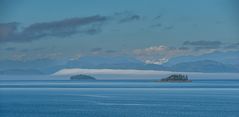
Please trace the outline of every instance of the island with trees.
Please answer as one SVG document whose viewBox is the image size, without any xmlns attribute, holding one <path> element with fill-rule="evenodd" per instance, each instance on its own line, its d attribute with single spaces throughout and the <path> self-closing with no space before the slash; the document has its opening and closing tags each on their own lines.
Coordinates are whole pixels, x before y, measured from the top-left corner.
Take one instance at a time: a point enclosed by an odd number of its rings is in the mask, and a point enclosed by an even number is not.
<svg viewBox="0 0 239 117">
<path fill-rule="evenodd" d="M 189 80 L 187 75 L 178 74 L 175 74 L 171 75 L 166 78 L 161 79 L 160 82 L 191 82 L 193 81 Z"/>
<path fill-rule="evenodd" d="M 81 75 L 75 75 L 70 77 L 70 80 L 75 80 L 88 81 L 92 81 L 97 79 L 93 77 L 92 76 L 80 74 Z"/>
</svg>

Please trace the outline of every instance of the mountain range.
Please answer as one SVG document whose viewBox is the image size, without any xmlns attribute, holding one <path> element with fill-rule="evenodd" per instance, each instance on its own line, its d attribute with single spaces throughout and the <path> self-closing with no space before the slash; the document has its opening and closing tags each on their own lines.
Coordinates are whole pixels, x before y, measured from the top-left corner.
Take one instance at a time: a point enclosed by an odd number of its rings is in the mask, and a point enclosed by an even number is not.
<svg viewBox="0 0 239 117">
<path fill-rule="evenodd" d="M 159 65 L 155 64 L 147 64 L 133 57 L 119 56 L 110 56 L 112 57 L 106 56 L 85 56 L 78 59 L 72 60 L 61 60 L 41 59 L 29 61 L 16 61 L 10 60 L 4 61 L 0 61 L 0 74 L 22 75 L 31 74 L 51 74 L 59 70 L 66 68 L 71 68 L 94 69 L 127 69 L 150 70 L 168 71 L 187 72 L 205 72 L 209 73 L 228 72 L 239 72 L 239 51 L 232 52 L 216 52 L 199 56 L 183 56 L 177 57 L 170 59 L 167 63 Z"/>
</svg>

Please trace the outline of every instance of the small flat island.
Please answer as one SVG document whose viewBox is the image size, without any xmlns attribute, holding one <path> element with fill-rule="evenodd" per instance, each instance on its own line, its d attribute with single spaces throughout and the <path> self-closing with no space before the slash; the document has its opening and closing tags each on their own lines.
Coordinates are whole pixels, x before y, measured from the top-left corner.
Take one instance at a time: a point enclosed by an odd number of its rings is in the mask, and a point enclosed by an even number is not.
<svg viewBox="0 0 239 117">
<path fill-rule="evenodd" d="M 170 75 L 169 77 L 161 79 L 159 82 L 191 82 L 193 81 L 189 80 L 187 75 L 177 74 L 172 74 L 174 75 Z"/>
<path fill-rule="evenodd" d="M 88 81 L 96 80 L 96 78 L 92 77 L 92 76 L 80 74 L 81 75 L 75 75 L 70 77 L 70 80 L 75 80 Z"/>
</svg>

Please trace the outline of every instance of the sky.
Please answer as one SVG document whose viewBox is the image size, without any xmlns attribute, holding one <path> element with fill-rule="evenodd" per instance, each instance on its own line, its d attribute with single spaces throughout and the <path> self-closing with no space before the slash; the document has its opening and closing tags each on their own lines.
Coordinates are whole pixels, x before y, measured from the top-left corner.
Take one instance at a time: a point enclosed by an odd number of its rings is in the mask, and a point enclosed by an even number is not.
<svg viewBox="0 0 239 117">
<path fill-rule="evenodd" d="M 65 0 L 0 0 L 0 60 L 17 60 L 24 61 L 40 59 L 67 60 L 77 59 L 83 56 L 129 56 L 134 57 L 147 63 L 161 64 L 174 57 L 189 55 L 201 55 L 221 51 L 225 52 L 230 51 L 239 51 L 239 20 L 238 9 L 239 3 L 235 0 L 156 0 Z"/>
</svg>

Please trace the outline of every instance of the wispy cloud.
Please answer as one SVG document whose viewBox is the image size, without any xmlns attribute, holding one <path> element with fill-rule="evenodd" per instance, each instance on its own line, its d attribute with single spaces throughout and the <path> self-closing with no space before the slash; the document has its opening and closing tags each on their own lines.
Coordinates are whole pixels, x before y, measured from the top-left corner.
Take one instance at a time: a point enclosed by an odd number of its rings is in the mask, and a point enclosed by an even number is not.
<svg viewBox="0 0 239 117">
<path fill-rule="evenodd" d="M 174 26 L 167 26 L 163 28 L 165 29 L 163 30 L 170 30 L 174 28 Z"/>
<path fill-rule="evenodd" d="M 132 16 L 128 16 L 124 18 L 119 21 L 121 23 L 133 21 L 141 19 L 140 18 L 140 16 L 138 15 L 130 15 Z"/>
<path fill-rule="evenodd" d="M 104 50 L 101 48 L 93 48 L 92 47 L 91 52 L 98 52 Z"/>
<path fill-rule="evenodd" d="M 105 53 L 109 54 L 113 54 L 118 52 L 115 50 L 105 50 Z"/>
<path fill-rule="evenodd" d="M 162 24 L 160 23 L 152 25 L 149 27 L 162 27 Z"/>
<path fill-rule="evenodd" d="M 161 17 L 163 16 L 159 15 L 153 18 L 156 20 L 161 19 Z"/>
<path fill-rule="evenodd" d="M 109 49 L 106 50 L 102 48 L 92 48 L 89 53 L 89 55 L 104 55 L 109 56 L 115 54 L 121 54 L 117 52 L 119 51 L 113 50 L 107 50 Z"/>
<path fill-rule="evenodd" d="M 4 50 L 9 51 L 15 51 L 17 49 L 14 47 L 6 47 L 8 48 L 4 48 Z"/>
<path fill-rule="evenodd" d="M 118 23 L 124 23 L 128 22 L 137 21 L 141 19 L 142 17 L 140 15 L 127 11 L 123 12 L 114 13 L 116 14 L 112 17 L 115 17 L 118 21 Z"/>
<path fill-rule="evenodd" d="M 209 53 L 207 52 L 222 51 L 238 51 L 239 49 L 239 44 L 238 42 L 230 43 L 226 43 L 219 41 L 209 41 L 202 40 L 198 41 L 185 41 L 180 48 L 187 48 L 193 50 L 193 51 L 198 53 L 199 52 L 204 52 Z"/>
</svg>

